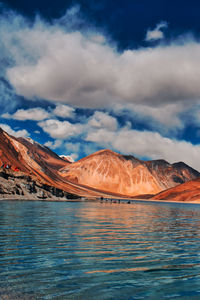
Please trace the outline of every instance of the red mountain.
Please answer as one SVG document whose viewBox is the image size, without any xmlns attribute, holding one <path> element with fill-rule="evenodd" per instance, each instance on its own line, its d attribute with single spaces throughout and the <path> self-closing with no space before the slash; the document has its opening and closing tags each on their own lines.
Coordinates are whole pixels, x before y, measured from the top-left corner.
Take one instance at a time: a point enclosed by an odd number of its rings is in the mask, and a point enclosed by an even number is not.
<svg viewBox="0 0 200 300">
<path fill-rule="evenodd" d="M 39 178 L 47 181 L 51 182 L 57 179 L 55 170 L 56 171 L 62 167 L 66 166 L 68 163 L 60 158 L 53 152 L 49 149 L 37 143 L 30 139 L 20 138 L 16 138 L 8 134 L 1 129 L 0 130 L 0 160 L 1 166 L 6 166 L 12 170 L 19 170 L 25 173 L 30 175 L 34 175 Z"/>
<path fill-rule="evenodd" d="M 200 198 L 200 178 L 198 178 L 198 179 L 190 181 L 172 188 L 166 190 L 152 197 L 151 199 L 156 200 L 162 200 L 179 201 L 183 202 L 184 201 L 191 201 L 195 202 L 195 201 L 199 202 Z"/>
<path fill-rule="evenodd" d="M 39 183 L 48 185 L 67 192 L 70 193 L 82 196 L 99 196 L 100 192 L 71 183 L 63 178 L 58 174 L 58 170 L 63 167 L 72 163 L 66 161 L 61 158 L 56 154 L 46 147 L 39 144 L 30 139 L 20 138 L 16 138 L 10 135 L 4 131 L 0 128 L 0 162 L 1 170 L 5 170 L 5 172 L 11 172 L 13 176 L 19 177 L 23 174 L 29 176 L 34 180 L 37 180 Z"/>
<path fill-rule="evenodd" d="M 130 197 L 141 194 L 155 194 L 166 189 L 196 178 L 200 176 L 200 173 L 183 163 L 170 164 L 164 160 L 144 161 L 138 159 L 132 156 L 124 156 L 109 150 L 101 150 L 70 165 L 65 166 L 60 170 L 59 174 L 68 180 L 75 183 L 95 188 L 106 192 L 122 194 Z"/>
</svg>

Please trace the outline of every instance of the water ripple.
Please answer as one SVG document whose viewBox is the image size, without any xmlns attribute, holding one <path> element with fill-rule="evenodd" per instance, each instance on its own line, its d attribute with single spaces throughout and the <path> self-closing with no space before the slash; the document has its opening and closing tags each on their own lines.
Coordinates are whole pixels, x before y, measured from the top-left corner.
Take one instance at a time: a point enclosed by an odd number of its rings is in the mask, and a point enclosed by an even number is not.
<svg viewBox="0 0 200 300">
<path fill-rule="evenodd" d="M 196 205 L 137 203 L 131 205 L 121 204 L 112 205 L 108 203 L 66 203 L 14 201 L 10 202 L 2 201 L 0 205 L 0 299 L 93 299 L 183 299 L 200 299 L 200 286 L 199 282 L 200 272 L 200 208 Z"/>
</svg>

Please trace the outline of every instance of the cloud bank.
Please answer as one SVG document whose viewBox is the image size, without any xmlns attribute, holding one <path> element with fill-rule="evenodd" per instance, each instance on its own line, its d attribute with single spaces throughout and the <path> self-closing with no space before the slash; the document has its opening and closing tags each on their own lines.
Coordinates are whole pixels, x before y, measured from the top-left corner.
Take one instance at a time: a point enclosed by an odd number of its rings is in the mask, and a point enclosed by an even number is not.
<svg viewBox="0 0 200 300">
<path fill-rule="evenodd" d="M 95 39 L 99 34 L 93 31 L 81 32 L 66 31 L 59 23 L 48 24 L 37 18 L 31 26 L 23 17 L 13 16 L 9 19 L 4 17 L 0 24 L 2 38 L 0 47 L 11 62 L 10 66 L 6 69 L 7 78 L 18 94 L 30 99 L 44 99 L 66 103 L 73 106 L 98 108 L 111 106 L 115 103 L 125 104 L 129 103 L 138 105 L 159 106 L 182 102 L 192 104 L 196 103 L 200 96 L 200 89 L 199 80 L 200 70 L 198 62 L 200 61 L 200 42 L 190 39 L 186 39 L 166 45 L 160 45 L 153 47 L 128 50 L 119 53 L 113 46 L 106 42 L 106 38 Z M 162 23 L 157 26 L 157 30 L 163 28 L 166 24 Z"/>
<path fill-rule="evenodd" d="M 25 109 L 21 109 L 17 110 L 14 114 L 6 113 L 2 115 L 2 117 L 8 119 L 12 119 L 24 121 L 27 120 L 40 121 L 46 119 L 50 117 L 50 115 L 47 111 L 43 109 L 38 107 L 38 108 Z"/>
<path fill-rule="evenodd" d="M 80 124 L 73 124 L 67 121 L 62 121 L 64 122 L 54 119 L 48 119 L 50 120 L 43 121 L 38 123 L 38 127 L 39 125 L 43 130 L 45 132 L 49 134 L 52 138 L 61 139 L 66 139 L 70 137 L 79 135 L 82 131 L 82 125 Z"/>
<path fill-rule="evenodd" d="M 14 113 L 13 114 L 7 113 L 2 114 L 1 117 L 7 119 L 11 119 L 23 121 L 31 120 L 32 121 L 41 121 L 46 119 L 50 119 L 51 117 L 70 118 L 74 118 L 75 114 L 75 109 L 69 106 L 61 104 L 59 104 L 54 108 L 56 109 L 51 109 L 49 108 L 46 110 L 40 107 L 38 107 L 27 109 L 19 109 Z"/>
</svg>

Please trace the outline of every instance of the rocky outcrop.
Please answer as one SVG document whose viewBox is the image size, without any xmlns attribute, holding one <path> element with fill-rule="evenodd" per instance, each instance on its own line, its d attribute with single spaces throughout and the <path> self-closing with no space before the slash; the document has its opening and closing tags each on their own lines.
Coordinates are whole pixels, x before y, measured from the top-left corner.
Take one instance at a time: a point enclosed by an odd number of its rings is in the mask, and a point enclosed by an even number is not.
<svg viewBox="0 0 200 300">
<path fill-rule="evenodd" d="M 67 192 L 50 185 L 44 184 L 38 181 L 33 180 L 31 177 L 21 173 L 17 176 L 11 171 L 6 172 L 1 170 L 0 173 L 0 198 L 16 199 L 16 197 L 21 199 L 25 198 L 26 199 L 30 199 L 34 200 L 39 199 L 57 200 L 68 199 L 77 199 L 81 197 Z"/>
</svg>

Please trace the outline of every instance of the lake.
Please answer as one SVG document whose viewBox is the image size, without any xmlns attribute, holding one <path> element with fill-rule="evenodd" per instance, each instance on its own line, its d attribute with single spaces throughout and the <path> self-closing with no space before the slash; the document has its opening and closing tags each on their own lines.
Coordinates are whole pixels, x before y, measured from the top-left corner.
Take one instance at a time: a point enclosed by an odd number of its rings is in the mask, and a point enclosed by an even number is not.
<svg viewBox="0 0 200 300">
<path fill-rule="evenodd" d="M 172 203 L 136 202 L 129 204 L 123 203 L 64 202 L 20 201 L 0 201 L 0 299 L 96 299 L 200 299 L 200 205 L 178 204 Z"/>
</svg>

